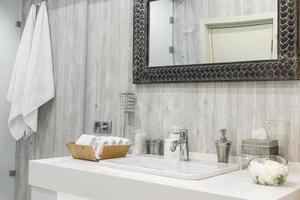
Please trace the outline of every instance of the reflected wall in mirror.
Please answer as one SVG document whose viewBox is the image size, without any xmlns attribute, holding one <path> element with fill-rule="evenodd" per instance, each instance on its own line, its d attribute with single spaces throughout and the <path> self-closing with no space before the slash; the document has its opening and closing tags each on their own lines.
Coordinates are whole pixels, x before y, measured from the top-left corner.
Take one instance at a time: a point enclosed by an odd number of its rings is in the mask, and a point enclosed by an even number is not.
<svg viewBox="0 0 300 200">
<path fill-rule="evenodd" d="M 148 61 L 150 67 L 161 66 L 188 65 L 195 64 L 216 63 L 278 59 L 277 51 L 278 15 L 278 0 L 153 0 L 149 1 L 148 14 L 148 53 Z"/>
<path fill-rule="evenodd" d="M 133 82 L 137 84 L 153 83 L 228 81 L 257 81 L 286 80 L 298 80 L 300 73 L 298 68 L 299 30 L 299 0 L 134 0 L 133 51 Z"/>
</svg>

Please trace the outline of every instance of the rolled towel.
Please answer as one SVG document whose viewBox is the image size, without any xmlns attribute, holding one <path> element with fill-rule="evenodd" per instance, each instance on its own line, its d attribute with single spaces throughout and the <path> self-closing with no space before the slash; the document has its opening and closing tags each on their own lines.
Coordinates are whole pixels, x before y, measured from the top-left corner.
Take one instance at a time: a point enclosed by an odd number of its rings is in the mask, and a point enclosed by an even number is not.
<svg viewBox="0 0 300 200">
<path fill-rule="evenodd" d="M 109 145 L 120 145 L 122 140 L 122 138 L 116 137 L 106 136 L 108 137 L 102 136 L 101 136 L 97 138 L 98 147 L 95 152 L 95 155 L 97 159 L 100 159 L 100 156 L 104 147 L 104 146 Z"/>
<path fill-rule="evenodd" d="M 75 144 L 77 145 L 81 145 L 90 146 L 92 147 L 94 152 L 97 150 L 98 146 L 98 141 L 96 136 L 92 135 L 86 135 L 84 134 L 80 136 L 79 139 L 78 138 Z"/>
<path fill-rule="evenodd" d="M 115 145 L 116 142 L 114 137 L 110 136 L 101 136 L 97 137 L 98 142 L 101 142 L 99 141 L 104 142 L 105 140 L 105 145 Z"/>
<path fill-rule="evenodd" d="M 125 145 L 130 144 L 130 140 L 126 138 L 116 137 L 110 136 L 108 137 L 102 137 L 102 139 L 106 139 L 108 141 L 108 145 Z"/>
<path fill-rule="evenodd" d="M 97 137 L 97 147 L 94 152 L 95 153 L 95 157 L 98 159 L 100 159 L 101 154 L 103 149 L 105 145 L 112 145 L 112 143 L 113 141 L 107 137 L 99 136 L 101 137 Z"/>
<path fill-rule="evenodd" d="M 122 143 L 123 138 L 119 137 L 114 137 L 114 142 L 115 140 L 114 144 L 117 145 L 121 145 Z"/>
<path fill-rule="evenodd" d="M 106 144 L 108 145 L 112 145 L 114 142 L 111 138 L 110 136 L 98 136 L 97 138 L 98 142 L 101 141 L 107 141 Z"/>
<path fill-rule="evenodd" d="M 130 145 L 131 143 L 130 139 L 124 138 L 122 138 L 121 145 Z"/>
<path fill-rule="evenodd" d="M 95 155 L 97 159 L 100 159 L 100 156 L 102 152 L 104 146 L 107 145 L 108 145 L 108 141 L 105 139 L 98 138 L 97 142 L 98 144 L 98 146 L 95 152 Z"/>
<path fill-rule="evenodd" d="M 104 138 L 105 137 L 101 138 L 107 141 L 107 144 L 105 145 L 115 145 L 116 143 L 114 137 L 108 137 Z"/>
</svg>

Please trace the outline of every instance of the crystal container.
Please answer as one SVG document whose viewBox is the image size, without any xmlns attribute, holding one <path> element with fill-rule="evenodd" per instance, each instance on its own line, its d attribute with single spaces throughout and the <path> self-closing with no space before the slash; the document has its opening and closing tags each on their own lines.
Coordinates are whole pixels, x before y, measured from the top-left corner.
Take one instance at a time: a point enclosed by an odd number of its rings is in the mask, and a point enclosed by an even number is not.
<svg viewBox="0 0 300 200">
<path fill-rule="evenodd" d="M 285 158 L 278 156 L 267 156 L 263 157 L 258 157 L 254 158 L 249 161 L 249 168 L 250 174 L 255 183 L 262 185 L 273 186 L 277 186 L 281 185 L 286 182 L 288 175 L 288 162 Z"/>
</svg>

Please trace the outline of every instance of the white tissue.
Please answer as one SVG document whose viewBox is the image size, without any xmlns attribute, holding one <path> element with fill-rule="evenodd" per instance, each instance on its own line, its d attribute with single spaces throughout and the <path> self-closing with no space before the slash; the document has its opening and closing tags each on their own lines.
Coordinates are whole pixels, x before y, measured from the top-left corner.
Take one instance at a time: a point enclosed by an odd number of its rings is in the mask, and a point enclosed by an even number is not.
<svg viewBox="0 0 300 200">
<path fill-rule="evenodd" d="M 252 133 L 251 137 L 253 138 L 251 139 L 257 139 L 264 140 L 268 139 L 268 134 L 264 128 L 258 128 L 260 129 L 255 129 Z"/>
</svg>

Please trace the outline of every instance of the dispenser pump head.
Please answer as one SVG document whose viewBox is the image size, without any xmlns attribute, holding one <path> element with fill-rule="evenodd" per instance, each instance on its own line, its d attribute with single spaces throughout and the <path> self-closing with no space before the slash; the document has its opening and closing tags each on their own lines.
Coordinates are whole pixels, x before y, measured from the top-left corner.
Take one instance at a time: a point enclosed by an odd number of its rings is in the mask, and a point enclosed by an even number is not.
<svg viewBox="0 0 300 200">
<path fill-rule="evenodd" d="M 227 139 L 226 135 L 227 131 L 226 129 L 222 129 L 219 131 L 221 135 L 220 139 L 215 141 L 216 145 L 230 145 L 231 143 L 231 141 Z"/>
<path fill-rule="evenodd" d="M 226 134 L 226 129 L 222 129 L 220 130 L 221 136 L 220 141 L 224 143 L 227 141 Z"/>
</svg>

